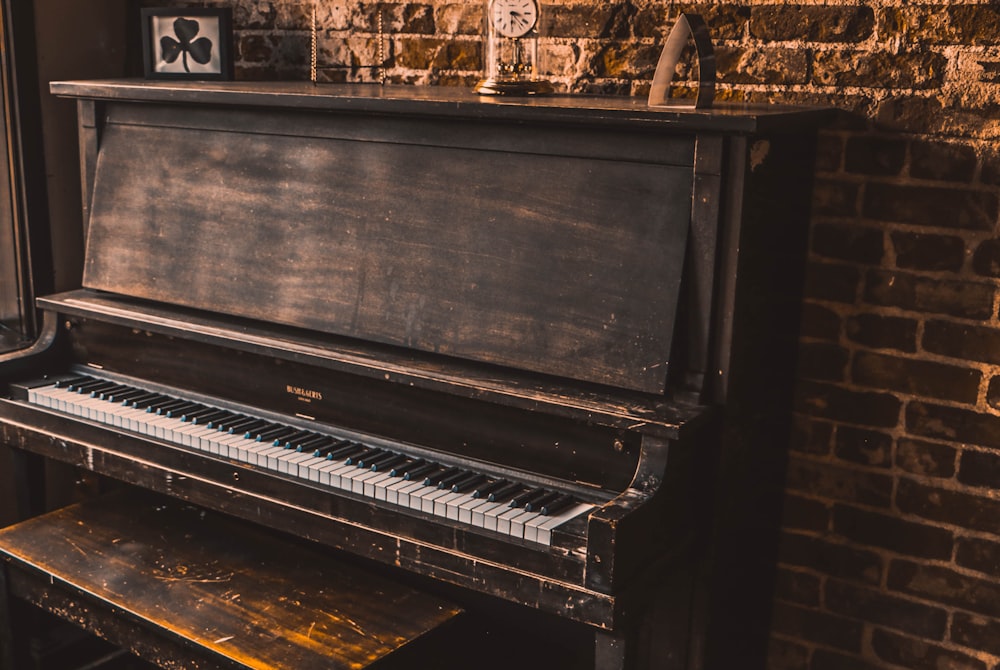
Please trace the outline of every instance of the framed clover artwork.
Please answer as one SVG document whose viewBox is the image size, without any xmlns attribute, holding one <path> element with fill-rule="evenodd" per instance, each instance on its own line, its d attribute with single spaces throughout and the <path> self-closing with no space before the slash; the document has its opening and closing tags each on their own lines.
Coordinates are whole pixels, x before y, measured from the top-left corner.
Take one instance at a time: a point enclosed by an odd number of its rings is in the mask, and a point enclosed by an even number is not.
<svg viewBox="0 0 1000 670">
<path fill-rule="evenodd" d="M 231 9 L 225 8 L 194 8 L 172 9 L 145 8 L 141 10 L 142 32 L 142 45 L 145 77 L 149 79 L 174 79 L 229 80 L 233 78 Z"/>
</svg>

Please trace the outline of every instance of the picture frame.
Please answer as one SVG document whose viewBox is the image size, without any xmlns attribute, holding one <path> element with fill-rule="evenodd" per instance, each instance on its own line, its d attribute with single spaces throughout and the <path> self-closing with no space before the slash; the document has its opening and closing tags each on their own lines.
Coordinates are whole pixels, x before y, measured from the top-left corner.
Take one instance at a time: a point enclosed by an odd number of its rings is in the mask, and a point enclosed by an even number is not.
<svg viewBox="0 0 1000 670">
<path fill-rule="evenodd" d="M 142 8 L 141 13 L 141 27 L 144 76 L 148 79 L 233 80 L 232 16 L 230 8 Z"/>
</svg>

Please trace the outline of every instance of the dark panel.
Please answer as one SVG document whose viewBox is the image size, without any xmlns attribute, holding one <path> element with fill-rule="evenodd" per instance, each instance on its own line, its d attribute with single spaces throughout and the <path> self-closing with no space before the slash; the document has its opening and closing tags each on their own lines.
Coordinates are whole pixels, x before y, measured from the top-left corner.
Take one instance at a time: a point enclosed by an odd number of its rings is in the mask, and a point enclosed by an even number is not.
<svg viewBox="0 0 1000 670">
<path fill-rule="evenodd" d="M 392 143 L 114 125 L 106 128 L 98 164 L 84 284 L 93 288 L 642 391 L 663 392 L 689 215 L 691 168 L 585 158 Z"/>
</svg>

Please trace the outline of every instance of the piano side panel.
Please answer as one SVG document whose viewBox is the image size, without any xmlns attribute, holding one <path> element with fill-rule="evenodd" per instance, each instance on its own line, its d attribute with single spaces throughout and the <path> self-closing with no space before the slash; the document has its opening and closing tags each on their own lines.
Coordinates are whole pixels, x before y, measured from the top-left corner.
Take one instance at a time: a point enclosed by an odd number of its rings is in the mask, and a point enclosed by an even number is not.
<svg viewBox="0 0 1000 670">
<path fill-rule="evenodd" d="M 660 393 L 664 390 L 690 213 L 692 167 L 650 162 L 648 149 L 636 160 L 608 160 L 604 137 L 595 158 L 578 155 L 540 155 L 523 151 L 533 133 L 543 143 L 546 129 L 508 126 L 517 151 L 462 146 L 462 133 L 475 137 L 475 123 L 455 131 L 459 139 L 444 147 L 418 136 L 413 143 L 380 140 L 376 119 L 372 138 L 319 137 L 111 123 L 104 128 L 95 181 L 84 284 L 97 289 L 646 392 Z M 691 137 L 651 137 L 670 158 L 691 145 Z M 214 122 L 241 114 L 227 109 Z M 577 140 L 586 148 L 588 132 L 582 129 Z"/>
</svg>

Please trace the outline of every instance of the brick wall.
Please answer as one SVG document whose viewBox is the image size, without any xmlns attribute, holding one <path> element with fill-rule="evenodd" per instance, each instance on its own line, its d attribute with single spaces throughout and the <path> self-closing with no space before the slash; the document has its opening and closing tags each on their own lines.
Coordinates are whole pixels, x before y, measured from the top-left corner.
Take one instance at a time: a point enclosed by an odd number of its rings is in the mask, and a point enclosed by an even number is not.
<svg viewBox="0 0 1000 670">
<path fill-rule="evenodd" d="M 797 429 L 790 455 L 769 661 L 774 670 L 894 668 L 976 670 L 1000 667 L 1000 329 L 997 314 L 997 279 L 1000 275 L 1000 157 L 992 146 L 1000 131 L 1000 6 L 990 2 L 828 0 L 800 4 L 760 1 L 687 5 L 648 0 L 547 0 L 543 49 L 547 71 L 562 90 L 644 95 L 671 16 L 688 9 L 705 16 L 716 40 L 721 99 L 832 104 L 849 112 L 821 137 L 796 405 Z M 481 56 L 479 0 L 425 0 L 421 2 L 318 0 L 320 78 L 325 81 L 375 81 L 383 75 L 393 83 L 469 85 L 478 79 Z M 235 13 L 239 78 L 307 78 L 311 3 L 295 0 L 232 1 Z M 382 16 L 384 63 L 379 63 L 378 13 Z"/>
</svg>

